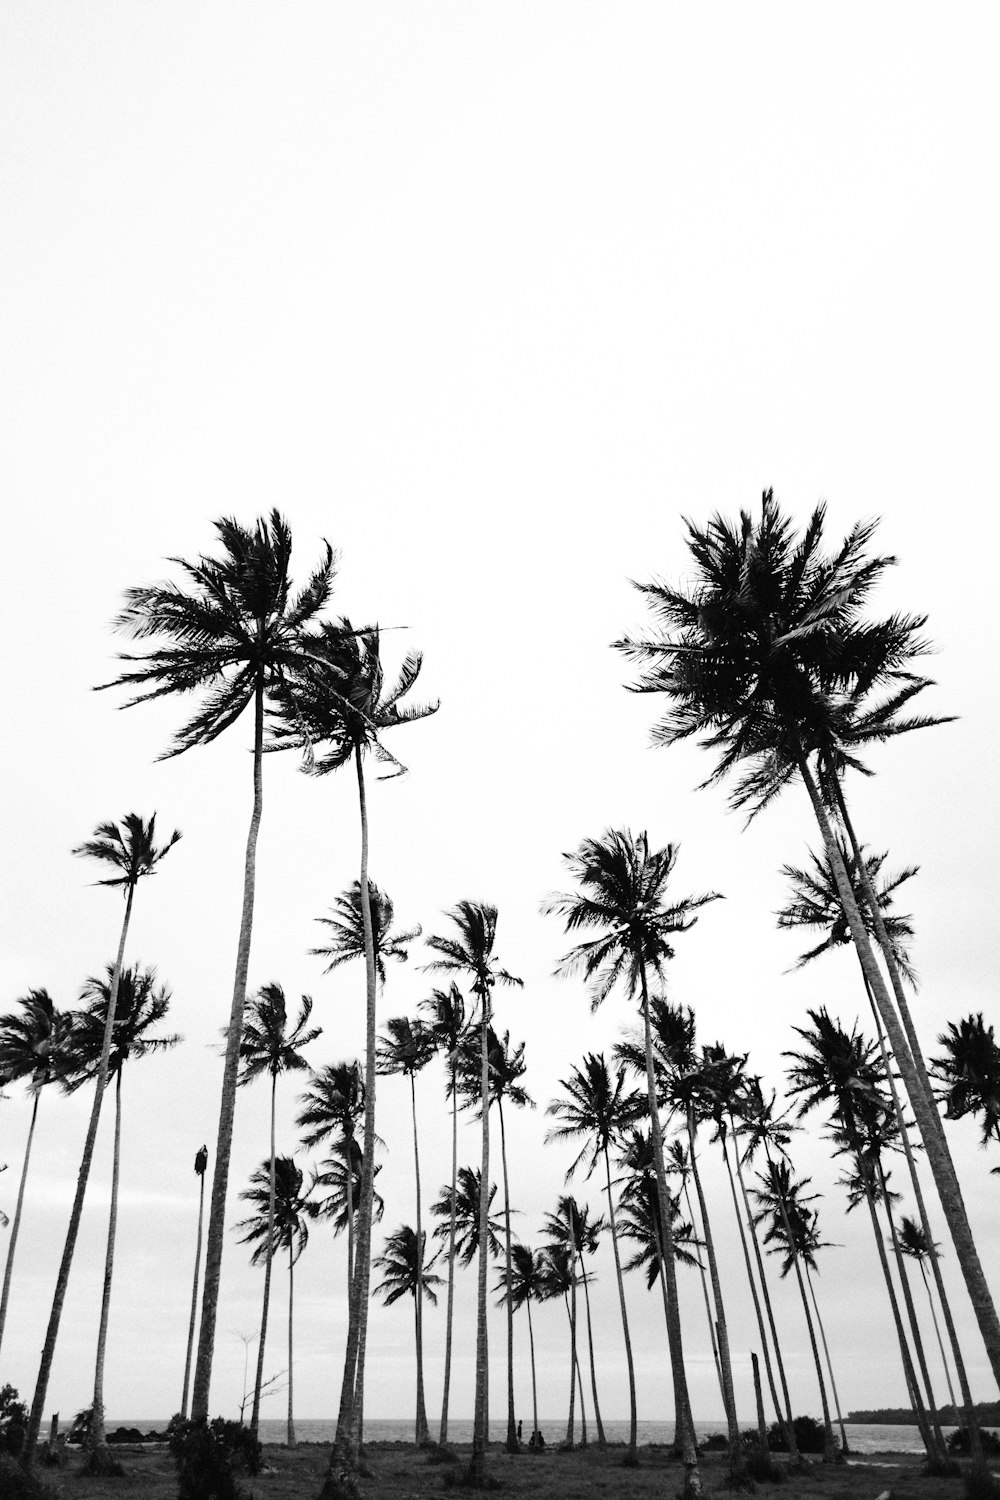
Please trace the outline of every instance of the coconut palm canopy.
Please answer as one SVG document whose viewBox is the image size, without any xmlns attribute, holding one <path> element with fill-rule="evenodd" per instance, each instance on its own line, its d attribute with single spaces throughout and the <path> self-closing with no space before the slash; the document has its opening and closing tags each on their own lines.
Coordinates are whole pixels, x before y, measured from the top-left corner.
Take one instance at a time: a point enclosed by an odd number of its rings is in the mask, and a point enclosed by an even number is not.
<svg viewBox="0 0 1000 1500">
<path fill-rule="evenodd" d="M 523 1087 L 541 1108 L 505 1111 L 514 1234 L 538 1252 L 544 1223 L 589 1135 L 550 1139 L 545 1107 L 601 1056 L 615 1087 L 615 1049 L 642 1020 L 624 982 L 588 1009 L 609 960 L 556 979 L 559 958 L 617 926 L 574 929 L 538 910 L 548 891 L 584 893 L 560 857 L 611 830 L 647 833 L 647 851 L 680 850 L 664 902 L 719 891 L 650 980 L 652 999 L 695 1014 L 697 1050 L 719 1043 L 784 1114 L 786 1058 L 814 1010 L 874 1038 L 861 978 L 821 867 L 827 858 L 801 787 L 790 785 L 743 831 L 745 813 L 790 770 L 769 690 L 754 694 L 731 776 L 699 793 L 729 747 L 650 744 L 668 698 L 629 692 L 652 666 L 610 648 L 654 636 L 660 584 L 716 630 L 721 658 L 671 670 L 700 692 L 763 658 L 771 686 L 790 677 L 815 746 L 839 768 L 867 859 L 887 853 L 875 885 L 920 866 L 892 895 L 919 990 L 910 996 L 977 1244 L 1000 1238 L 989 1048 L 948 1060 L 947 1037 L 978 1015 L 995 1036 L 997 623 L 985 566 L 994 549 L 996 301 L 993 144 L 1000 132 L 992 16 L 973 7 L 944 29 L 920 9 L 866 13 L 864 39 L 811 13 L 570 5 L 449 9 L 309 7 L 294 22 L 267 0 L 256 8 L 138 7 L 21 7 L 3 36 L 4 358 L 0 372 L 8 702 L 0 1017 L 34 991 L 65 1013 L 112 956 L 124 906 L 118 870 L 73 855 L 106 819 L 157 809 L 157 847 L 178 827 L 185 836 L 140 887 L 123 963 L 169 979 L 174 1047 L 126 1068 L 121 1207 L 105 1386 L 110 1420 L 170 1415 L 180 1403 L 197 1218 L 194 1152 L 207 1144 L 206 1232 L 217 1165 L 223 1063 L 242 917 L 252 895 L 245 995 L 281 980 L 292 1025 L 307 994 L 313 1071 L 364 1060 L 365 964 L 310 951 L 357 941 L 360 818 L 353 763 L 324 778 L 299 774 L 305 743 L 317 769 L 365 730 L 393 760 L 365 750 L 372 883 L 396 908 L 388 929 L 462 939 L 446 915 L 465 901 L 498 912 L 497 964 L 524 984 L 492 986 L 493 1033 L 525 1046 Z M 3 1375 L 31 1402 L 90 1102 L 21 1077 L 0 1083 L 0 1205 L 13 1224 L 34 1102 L 38 1107 L 2 1345 Z M 795 1174 L 821 1196 L 821 1292 L 832 1356 L 893 1340 L 864 1211 L 850 1214 L 821 1105 L 785 1141 Z M 269 1079 L 237 1089 L 222 1243 L 210 1411 L 237 1413 L 243 1350 L 233 1331 L 257 1326 L 263 1277 L 232 1233 L 241 1191 L 269 1151 Z M 112 1152 L 110 1095 L 101 1123 L 43 1416 L 88 1404 Z M 301 1317 L 295 1392 L 302 1417 L 327 1414 L 342 1347 L 347 1235 L 318 1219 L 294 1271 Z M 714 1123 L 696 1137 L 726 1299 L 741 1421 L 752 1425 L 753 1386 L 735 1351 L 760 1347 Z M 779 514 L 767 543 L 785 559 L 772 637 L 713 617 L 688 542 L 697 533 L 731 598 L 752 578 L 741 513 L 758 529 L 765 489 Z M 378 1076 L 375 1124 L 384 1233 L 416 1221 L 407 1081 Z M 387 969 L 376 1032 L 454 983 L 467 1024 L 479 1015 L 474 980 L 418 935 Z M 373 1420 L 411 1402 L 413 1354 L 404 1312 L 372 1302 L 365 1404 Z M 588 1263 L 604 1419 L 627 1412 L 625 1356 L 609 1234 Z M 641 1418 L 671 1410 L 659 1292 L 625 1272 Z M 416 1082 L 426 1209 L 452 1177 L 447 1050 L 441 1044 Z M 932 1228 L 976 1396 L 996 1394 L 950 1234 L 918 1151 Z M 278 1079 L 275 1148 L 311 1174 L 345 1167 L 341 1124 L 306 1148 L 299 1122 L 312 1073 Z M 697 1267 L 678 1264 L 696 1415 L 722 1420 Z M 568 1375 L 562 1307 L 533 1305 L 541 1425 L 564 1413 Z M 468 1418 L 475 1274 L 456 1268 L 451 1416 Z M 257 670 L 266 676 L 265 734 L 290 745 L 265 756 L 254 881 L 245 889 Z M 847 1407 L 906 1400 L 863 1356 L 837 1375 Z M 425 1319 L 428 1413 L 441 1401 L 445 1301 Z M 570 1188 L 593 1215 L 606 1215 L 603 1163 L 583 1157 Z M 493 1417 L 505 1398 L 504 1314 L 490 1306 Z M 762 1120 L 735 1124 L 749 1180 L 765 1168 Z M 531 1411 L 523 1309 L 514 1317 L 518 1416 Z M 476 1104 L 458 1110 L 458 1164 L 478 1164 Z M 863 546 L 872 560 L 856 615 L 839 593 Z M 900 1219 L 917 1215 L 902 1157 L 892 1152 Z M 763 777 L 735 817 L 727 798 L 748 771 Z M 796 1314 L 772 1257 L 779 1328 Z M 803 925 L 777 931 L 773 915 L 801 896 Z M 954 722 L 887 737 L 897 718 Z M 496 1112 L 492 1210 L 503 1221 Z M 325 668 L 328 738 L 312 692 Z M 863 650 L 884 657 L 875 676 L 856 671 Z M 847 620 L 853 657 L 830 639 Z M 813 882 L 796 896 L 784 866 Z"/>
</svg>

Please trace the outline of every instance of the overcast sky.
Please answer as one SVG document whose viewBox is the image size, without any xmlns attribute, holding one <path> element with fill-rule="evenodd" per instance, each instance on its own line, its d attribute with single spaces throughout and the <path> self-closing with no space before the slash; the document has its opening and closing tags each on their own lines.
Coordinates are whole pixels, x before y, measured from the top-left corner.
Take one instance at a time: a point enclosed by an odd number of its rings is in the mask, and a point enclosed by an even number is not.
<svg viewBox="0 0 1000 1500">
<path fill-rule="evenodd" d="M 590 4 L 10 3 L 0 20 L 0 405 L 6 682 L 0 1010 L 39 985 L 65 1007 L 114 954 L 121 904 L 70 851 L 100 822 L 134 810 L 185 836 L 137 898 L 128 958 L 158 965 L 184 1046 L 126 1072 L 121 1214 L 105 1391 L 111 1419 L 165 1416 L 179 1408 L 196 1217 L 195 1149 L 214 1142 L 251 794 L 248 720 L 209 748 L 157 763 L 187 705 L 173 702 L 116 712 L 113 619 L 125 587 L 175 576 L 166 558 L 214 551 L 213 519 L 282 510 L 294 530 L 294 576 L 303 579 L 327 537 L 341 555 L 334 609 L 388 626 L 386 658 L 423 648 L 422 691 L 442 708 L 391 741 L 410 776 L 371 789 L 371 870 L 406 923 L 445 933 L 444 911 L 462 897 L 498 904 L 500 959 L 526 986 L 499 996 L 497 1025 L 525 1044 L 536 1109 L 508 1122 L 517 1234 L 536 1244 L 573 1152 L 543 1145 L 546 1105 L 586 1050 L 609 1049 L 633 1015 L 621 997 L 592 1017 L 581 984 L 550 977 L 567 940 L 538 903 L 568 883 L 560 855 L 612 825 L 681 844 L 674 891 L 724 893 L 676 948 L 671 996 L 696 1008 L 700 1037 L 743 1051 L 774 1086 L 807 1007 L 823 1003 L 850 1025 L 864 1003 L 849 953 L 787 975 L 799 947 L 773 925 L 785 893 L 778 870 L 817 842 L 799 787 L 745 832 L 720 792 L 695 791 L 712 764 L 700 750 L 649 748 L 656 701 L 626 694 L 627 665 L 608 643 L 645 622 L 631 579 L 688 576 L 682 519 L 756 506 L 765 486 L 801 521 L 824 498 L 833 540 L 860 517 L 881 516 L 880 546 L 899 558 L 876 603 L 929 613 L 937 683 L 925 708 L 961 718 L 871 757 L 877 778 L 849 787 L 863 838 L 922 871 L 906 892 L 916 925 L 917 1024 L 929 1048 L 946 1020 L 996 1007 L 996 603 L 987 568 L 997 549 L 997 17 L 992 7 Z M 353 776 L 309 781 L 286 754 L 267 761 L 251 979 L 315 998 L 315 1064 L 357 1055 L 363 1044 L 363 972 L 322 976 L 315 921 L 356 876 L 360 843 Z M 824 1195 L 820 1289 L 844 1408 L 905 1399 L 869 1228 L 846 1204 L 815 1123 L 796 1145 L 795 1163 Z M 43 1095 L 0 1378 L 32 1394 L 90 1100 Z M 49 1409 L 72 1413 L 91 1397 L 110 1169 L 111 1113 L 105 1114 L 49 1392 Z M 318 1228 L 298 1272 L 297 1410 L 305 1418 L 335 1411 L 342 1363 L 346 1244 Z M 257 1325 L 262 1276 L 227 1236 L 211 1408 L 236 1413 L 246 1332 Z M 372 1417 L 408 1410 L 414 1383 L 410 1308 L 373 1308 L 365 1392 Z M 752 1322 L 724 1179 L 707 1143 L 702 1158 L 720 1239 L 742 1418 L 752 1420 Z M 379 1087 L 386 1230 L 414 1217 L 405 1081 Z M 988 1271 L 1000 1228 L 995 1181 L 970 1121 L 948 1128 Z M 642 1419 L 671 1409 L 662 1313 L 631 1280 Z M 628 1399 L 610 1253 L 603 1250 L 593 1291 L 606 1416 L 627 1416 Z M 695 1416 L 722 1415 L 696 1280 L 680 1273 Z M 267 1150 L 267 1086 L 239 1095 L 228 1221 L 243 1216 L 236 1195 Z M 433 1193 L 448 1178 L 450 1145 L 440 1063 L 419 1079 L 424 1181 Z M 567 1355 L 563 1313 L 550 1306 L 538 1316 L 542 1415 L 564 1411 Z M 0 1107 L 0 1205 L 12 1212 L 30 1108 L 19 1086 Z M 473 1272 L 460 1277 L 452 1411 L 472 1416 L 475 1331 Z M 799 1307 L 782 1284 L 778 1316 L 793 1354 L 795 1410 L 819 1411 Z M 997 1394 L 938 1213 L 975 1394 Z M 380 1014 L 411 1013 L 430 985 L 419 944 L 405 969 L 392 971 Z M 444 1306 L 427 1316 L 428 1413 L 439 1411 Z M 293 1150 L 297 1083 L 281 1081 L 279 1149 Z M 494 1412 L 504 1407 L 502 1319 L 492 1332 Z M 516 1388 L 526 1417 L 531 1388 L 523 1329 Z M 472 1123 L 462 1126 L 461 1160 L 479 1160 Z M 597 1181 L 576 1188 L 599 1211 Z"/>
</svg>

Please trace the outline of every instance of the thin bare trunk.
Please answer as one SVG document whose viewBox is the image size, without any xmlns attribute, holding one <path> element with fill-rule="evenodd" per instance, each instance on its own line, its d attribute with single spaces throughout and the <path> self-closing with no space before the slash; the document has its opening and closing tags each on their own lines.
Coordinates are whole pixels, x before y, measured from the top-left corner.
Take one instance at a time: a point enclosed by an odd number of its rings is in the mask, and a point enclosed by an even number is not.
<svg viewBox="0 0 1000 1500">
<path fill-rule="evenodd" d="M 225 1055 L 215 1161 L 208 1222 L 202 1306 L 192 1399 L 192 1420 L 207 1422 L 224 1239 L 226 1202 L 235 1113 L 240 1045 L 242 1034 L 254 909 L 256 849 L 262 812 L 263 680 L 258 678 L 254 696 L 253 807 L 247 839 L 241 921 Z"/>
<path fill-rule="evenodd" d="M 529 1340 L 531 1359 L 533 1410 L 533 1446 L 537 1445 L 539 1433 L 537 1397 L 537 1389 L 535 1359 L 535 1351 L 531 1310 L 531 1299 L 529 1294 L 525 1299 L 527 1310 L 529 1329 Z"/>
<path fill-rule="evenodd" d="M 626 1354 L 630 1402 L 630 1426 L 628 1462 L 634 1465 L 637 1455 L 637 1407 L 634 1365 L 617 1234 L 616 1216 L 611 1181 L 608 1148 L 606 1142 L 603 1150 L 606 1172 L 606 1188 L 609 1210 L 609 1218 Z"/>
<path fill-rule="evenodd" d="M 588 1276 L 585 1269 L 582 1274 L 586 1305 L 588 1345 L 592 1392 L 594 1401 L 595 1423 L 597 1429 L 599 1449 L 604 1450 L 607 1446 L 599 1404 L 596 1382 L 596 1373 L 592 1332 L 591 1308 L 590 1304 Z"/>
<path fill-rule="evenodd" d="M 509 1296 L 506 1301 L 507 1337 L 507 1402 L 508 1406 L 506 1448 L 507 1452 L 517 1452 L 521 1448 L 518 1439 L 514 1400 L 513 1361 L 513 1306 Z M 509 1186 L 502 1099 L 498 1097 L 497 1102 L 501 1136 L 501 1149 L 504 1192 L 505 1242 L 505 1263 L 507 1286 L 511 1285 L 512 1276 Z"/>
<path fill-rule="evenodd" d="M 425 1407 L 423 1368 L 423 1269 L 424 1243 L 421 1214 L 421 1186 L 415 1092 L 415 1074 L 411 1071 L 410 1076 L 415 1169 L 417 1254 L 417 1277 L 415 1301 L 417 1380 L 416 1404 L 415 1439 L 417 1446 L 425 1445 L 431 1442 Z"/>
<path fill-rule="evenodd" d="M 724 1411 L 728 1414 L 728 1405 L 725 1384 L 716 1333 L 716 1321 L 713 1316 L 706 1269 L 704 1264 L 699 1258 L 698 1263 L 699 1276 L 715 1369 Z M 689 1191 L 686 1175 L 682 1175 L 682 1189 L 688 1214 L 695 1236 L 697 1236 L 698 1222 Z"/>
<path fill-rule="evenodd" d="M 6 1260 L 2 1292 L 0 1296 L 0 1347 L 2 1345 L 15 1252 L 21 1219 L 26 1182 L 40 1096 L 40 1088 L 33 1088 L 34 1098 L 28 1135 L 23 1161 L 18 1193 Z"/>
<path fill-rule="evenodd" d="M 288 1400 L 287 1423 L 287 1447 L 293 1449 L 298 1445 L 295 1432 L 293 1410 L 293 1274 L 294 1258 L 292 1248 L 290 1244 L 289 1249 L 289 1301 L 288 1324 Z"/>
<path fill-rule="evenodd" d="M 104 1397 L 104 1370 L 115 1250 L 120 1174 L 121 1096 L 122 1070 L 118 1068 L 115 1084 L 115 1122 L 112 1177 L 101 1310 L 96 1354 L 92 1417 L 87 1446 L 92 1454 L 106 1448 Z"/>
<path fill-rule="evenodd" d="M 942 1360 L 942 1364 L 949 1393 L 951 1407 L 956 1416 L 960 1409 L 956 1401 L 948 1363 L 946 1356 L 930 1285 L 923 1262 L 919 1259 L 918 1263 L 927 1295 L 934 1328 Z"/>
<path fill-rule="evenodd" d="M 453 1052 L 450 1059 L 452 1094 L 452 1157 L 451 1196 L 449 1222 L 448 1283 L 447 1292 L 446 1331 L 444 1378 L 440 1435 L 439 1441 L 443 1446 L 447 1440 L 452 1348 L 455 1266 L 457 1157 L 457 1099 L 456 1076 L 457 1052 Z"/>
<path fill-rule="evenodd" d="M 276 1089 L 277 1073 L 273 1071 L 271 1081 L 269 1186 L 268 1216 L 263 1299 L 250 1427 L 251 1435 L 256 1438 L 258 1434 L 268 1318 L 273 1256 L 275 1207 L 276 1115 Z"/>
<path fill-rule="evenodd" d="M 834 1373 L 824 1326 L 819 1309 L 815 1287 L 811 1275 L 807 1259 L 804 1263 L 806 1283 L 810 1294 L 822 1345 L 827 1370 L 829 1377 L 836 1415 L 841 1434 L 842 1453 L 846 1455 L 850 1452 L 843 1416 L 841 1411 Z"/>
<path fill-rule="evenodd" d="M 199 1207 L 194 1271 L 182 1399 L 181 1416 L 186 1419 L 188 1408 L 188 1399 L 197 1311 L 197 1300 L 202 1243 L 205 1175 L 203 1171 L 199 1176 Z"/>
<path fill-rule="evenodd" d="M 489 1102 L 488 1037 L 489 997 L 485 987 L 480 995 L 481 1009 L 481 1060 L 480 1089 L 482 1140 L 479 1223 L 477 1319 L 474 1424 L 472 1452 L 466 1478 L 472 1488 L 485 1488 L 486 1475 L 488 1346 L 486 1321 L 487 1302 L 489 1175 Z"/>
</svg>

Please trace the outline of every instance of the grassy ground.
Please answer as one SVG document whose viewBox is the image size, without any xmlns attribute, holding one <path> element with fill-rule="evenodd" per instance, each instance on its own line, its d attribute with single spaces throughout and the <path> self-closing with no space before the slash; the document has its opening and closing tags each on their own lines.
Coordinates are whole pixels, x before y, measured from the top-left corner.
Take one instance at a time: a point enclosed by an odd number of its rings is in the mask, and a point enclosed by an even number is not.
<svg viewBox="0 0 1000 1500">
<path fill-rule="evenodd" d="M 565 1454 L 549 1448 L 544 1454 L 511 1455 L 494 1446 L 489 1453 L 489 1471 L 498 1483 L 500 1495 L 535 1497 L 539 1500 L 636 1500 L 646 1496 L 672 1500 L 683 1483 L 683 1469 L 665 1448 L 642 1448 L 639 1469 L 624 1468 L 621 1447 L 601 1453 L 594 1447 Z M 888 1457 L 868 1462 L 826 1468 L 817 1461 L 804 1473 L 788 1474 L 785 1484 L 759 1484 L 755 1493 L 766 1500 L 874 1500 L 888 1490 L 893 1500 L 962 1500 L 962 1479 L 925 1477 L 911 1456 Z M 176 1478 L 170 1454 L 163 1445 L 115 1449 L 126 1472 L 123 1479 L 86 1479 L 78 1473 L 80 1458 L 71 1452 L 62 1468 L 39 1467 L 39 1474 L 66 1500 L 176 1500 Z M 458 1463 L 429 1463 L 426 1456 L 406 1444 L 384 1444 L 368 1449 L 371 1477 L 361 1480 L 362 1500 L 452 1500 L 468 1492 L 458 1486 L 469 1450 L 458 1448 Z M 306 1444 L 291 1452 L 279 1446 L 265 1447 L 265 1471 L 243 1483 L 255 1500 L 313 1500 L 319 1491 L 329 1454 L 329 1446 Z M 713 1453 L 704 1459 L 702 1471 L 706 1496 L 730 1494 L 725 1458 Z"/>
</svg>

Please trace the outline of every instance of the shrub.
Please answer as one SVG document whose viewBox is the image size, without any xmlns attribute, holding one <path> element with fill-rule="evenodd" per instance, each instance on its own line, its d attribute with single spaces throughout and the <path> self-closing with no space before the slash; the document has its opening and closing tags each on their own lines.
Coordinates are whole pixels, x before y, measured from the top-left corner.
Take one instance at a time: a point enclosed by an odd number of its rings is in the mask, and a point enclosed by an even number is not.
<svg viewBox="0 0 1000 1500">
<path fill-rule="evenodd" d="M 258 1474 L 262 1466 L 262 1450 L 259 1441 L 240 1423 L 217 1418 L 208 1423 L 189 1421 L 175 1414 L 167 1428 L 168 1443 L 178 1472 L 178 1500 L 243 1500 L 247 1493 L 237 1482 L 237 1473 Z"/>
<path fill-rule="evenodd" d="M 25 1470 L 8 1453 L 0 1452 L 0 1494 L 7 1500 L 57 1500 L 56 1492 L 37 1476 L 33 1471 Z"/>
<path fill-rule="evenodd" d="M 800 1453 L 820 1453 L 824 1452 L 825 1434 L 823 1423 L 809 1416 L 803 1415 L 794 1417 L 793 1426 L 797 1446 Z M 788 1448 L 779 1424 L 773 1424 L 768 1430 L 768 1442 L 770 1450 L 776 1452 L 787 1452 Z"/>
<path fill-rule="evenodd" d="M 968 1456 L 971 1451 L 971 1440 L 968 1426 L 960 1426 L 948 1436 L 947 1445 L 949 1453 L 954 1456 Z M 1000 1453 L 1000 1438 L 995 1433 L 981 1428 L 980 1433 L 984 1455 L 994 1456 Z"/>
<path fill-rule="evenodd" d="M 29 1414 L 26 1405 L 18 1400 L 18 1391 L 9 1383 L 0 1388 L 0 1453 L 17 1455 L 20 1451 L 27 1428 Z"/>
</svg>

